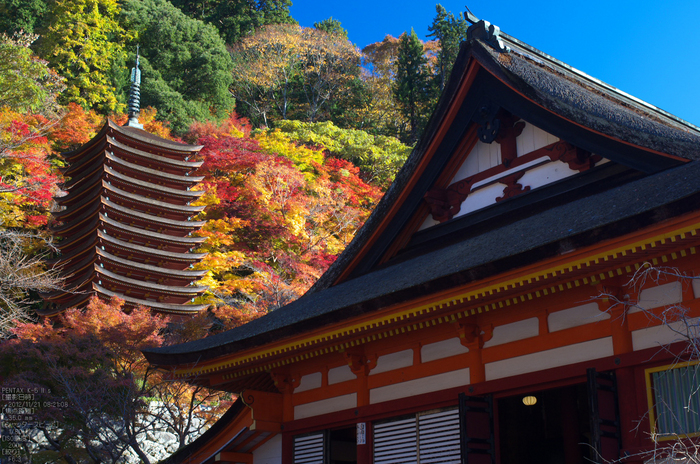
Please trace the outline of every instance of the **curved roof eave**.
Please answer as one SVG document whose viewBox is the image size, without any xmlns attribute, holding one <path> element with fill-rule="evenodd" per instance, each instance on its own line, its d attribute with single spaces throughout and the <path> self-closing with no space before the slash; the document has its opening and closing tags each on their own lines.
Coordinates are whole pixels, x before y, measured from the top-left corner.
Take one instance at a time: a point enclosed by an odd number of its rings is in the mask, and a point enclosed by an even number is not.
<svg viewBox="0 0 700 464">
<path fill-rule="evenodd" d="M 156 184 L 139 180 L 120 173 L 116 171 L 108 166 L 105 166 L 105 172 L 114 177 L 130 184 L 159 192 L 167 195 L 178 196 L 191 201 L 203 195 L 206 192 L 200 191 L 182 190 L 166 187 Z"/>
<path fill-rule="evenodd" d="M 107 270 L 95 263 L 94 269 L 98 274 L 124 284 L 144 289 L 145 290 L 159 291 L 171 294 L 185 295 L 195 297 L 209 289 L 207 287 L 192 287 L 188 286 L 184 287 L 164 285 L 149 281 L 144 282 L 126 277 L 120 275 Z"/>
<path fill-rule="evenodd" d="M 201 243 L 205 241 L 206 237 L 180 237 L 158 233 L 122 224 L 107 217 L 100 213 L 99 217 L 102 222 L 111 226 L 119 230 L 163 241 L 171 242 L 176 244 L 189 245 L 193 246 Z"/>
<path fill-rule="evenodd" d="M 155 145 L 175 151 L 184 152 L 197 152 L 203 148 L 203 145 L 190 145 L 169 140 L 149 133 L 141 129 L 138 129 L 126 126 L 120 126 L 108 119 L 107 124 L 110 128 L 127 137 L 141 142 L 147 144 Z"/>
<path fill-rule="evenodd" d="M 123 197 L 144 204 L 183 213 L 197 213 L 203 210 L 205 206 L 178 205 L 174 204 L 151 199 L 144 196 L 127 192 L 114 186 L 103 180 L 102 185 L 105 189 Z"/>
<path fill-rule="evenodd" d="M 131 304 L 144 306 L 165 312 L 169 312 L 181 314 L 191 314 L 206 309 L 209 305 L 170 304 L 157 302 L 129 297 L 108 290 L 102 287 L 97 284 L 93 283 L 93 290 L 98 293 L 102 294 L 109 297 L 117 297 L 122 299 L 126 302 Z"/>
<path fill-rule="evenodd" d="M 106 259 L 122 265 L 169 276 L 195 279 L 204 275 L 209 271 L 206 270 L 177 270 L 159 267 L 128 260 L 120 258 L 105 251 L 97 248 L 96 253 Z"/>
<path fill-rule="evenodd" d="M 118 205 L 112 201 L 104 199 L 104 196 L 102 203 L 110 209 L 131 216 L 148 221 L 180 228 L 191 229 L 201 228 L 202 226 L 206 224 L 206 221 L 180 221 L 152 215 Z"/>
<path fill-rule="evenodd" d="M 181 161 L 143 151 L 126 145 L 111 137 L 107 136 L 107 139 L 110 145 L 123 151 L 145 159 L 148 159 L 160 164 L 168 165 L 189 170 L 193 170 L 199 167 L 203 164 L 203 161 Z"/>
<path fill-rule="evenodd" d="M 152 169 L 129 162 L 109 152 L 105 152 L 105 157 L 110 160 L 129 169 L 146 173 L 150 175 L 170 180 L 170 181 L 191 184 L 195 184 L 204 180 L 204 176 L 182 176 Z"/>
<path fill-rule="evenodd" d="M 98 239 L 103 240 L 113 245 L 129 250 L 147 255 L 159 257 L 165 259 L 194 263 L 203 259 L 206 255 L 206 253 L 180 253 L 156 249 L 126 242 L 111 236 L 98 229 L 97 234 Z"/>
</svg>

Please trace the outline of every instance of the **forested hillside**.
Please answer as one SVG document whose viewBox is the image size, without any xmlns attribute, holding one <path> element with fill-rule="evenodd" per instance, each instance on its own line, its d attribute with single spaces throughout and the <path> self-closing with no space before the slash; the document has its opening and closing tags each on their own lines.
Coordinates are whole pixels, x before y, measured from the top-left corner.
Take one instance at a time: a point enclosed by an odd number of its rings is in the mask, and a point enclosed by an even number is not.
<svg viewBox="0 0 700 464">
<path fill-rule="evenodd" d="M 0 334 L 0 374 L 7 385 L 48 390 L 43 400 L 66 402 L 70 421 L 36 432 L 26 456 L 42 451 L 40 462 L 113 462 L 130 453 L 145 463 L 154 459 L 134 439 L 147 431 L 138 417 L 151 414 L 146 397 L 178 406 L 167 414 L 160 410 L 157 421 L 172 421 L 179 434 L 178 447 L 186 445 L 185 436 L 204 430 L 231 399 L 166 382 L 144 364 L 137 351 L 144 346 L 196 339 L 246 322 L 298 298 L 318 279 L 354 236 L 392 181 L 420 135 L 445 84 L 467 24 L 438 5 L 430 29 L 434 41 L 422 43 L 412 29 L 398 37 L 388 36 L 359 50 L 338 20 L 320 18 L 313 28 L 300 27 L 289 13 L 290 0 L 245 1 L 91 0 L 0 0 Z M 39 321 L 33 311 L 42 304 L 39 293 L 62 286 L 61 280 L 42 260 L 55 254 L 48 228 L 54 196 L 61 195 L 60 153 L 90 141 L 108 118 L 125 124 L 125 107 L 138 44 L 142 74 L 140 121 L 151 134 L 204 146 L 200 204 L 206 207 L 195 220 L 207 221 L 200 234 L 207 238 L 199 251 L 209 254 L 198 266 L 208 272 L 199 283 L 211 289 L 200 300 L 211 309 L 189 321 L 173 321 L 142 308 L 123 315 L 119 300 L 106 305 L 95 300 L 84 313 L 70 311 L 55 320 Z M 106 437 L 96 423 L 90 396 L 111 398 L 99 417 L 130 417 Z M 198 415 L 203 418 L 193 430 L 181 420 Z"/>
</svg>

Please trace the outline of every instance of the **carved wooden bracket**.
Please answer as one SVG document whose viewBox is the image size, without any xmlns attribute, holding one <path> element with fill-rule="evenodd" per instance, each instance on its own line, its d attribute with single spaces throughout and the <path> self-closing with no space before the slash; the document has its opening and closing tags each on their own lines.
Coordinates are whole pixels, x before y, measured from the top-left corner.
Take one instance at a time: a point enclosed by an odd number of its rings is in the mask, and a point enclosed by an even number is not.
<svg viewBox="0 0 700 464">
<path fill-rule="evenodd" d="M 459 192 L 451 188 L 445 189 L 434 188 L 426 193 L 424 197 L 430 209 L 433 218 L 440 222 L 444 222 L 450 219 L 459 212 L 461 202 L 463 201 Z"/>
<path fill-rule="evenodd" d="M 276 388 L 282 393 L 293 393 L 293 391 L 299 384 L 300 380 L 300 376 L 292 376 L 286 373 L 272 371 L 270 374 L 274 383 Z"/>
<path fill-rule="evenodd" d="M 585 171 L 595 166 L 598 161 L 602 160 L 602 157 L 598 155 L 592 155 L 591 153 L 576 147 L 564 141 L 559 141 L 552 145 L 546 147 L 549 151 L 549 156 L 552 161 L 560 160 L 568 164 L 569 168 L 581 172 Z"/>
<path fill-rule="evenodd" d="M 371 370 L 376 367 L 377 361 L 377 356 L 375 355 L 366 356 L 361 350 L 355 350 L 351 351 L 346 351 L 344 355 L 352 372 L 359 377 L 360 376 L 368 375 Z"/>
<path fill-rule="evenodd" d="M 526 192 L 530 190 L 530 186 L 524 187 L 520 184 L 516 182 L 524 175 L 525 171 L 521 171 L 521 172 L 499 179 L 499 182 L 504 183 L 506 186 L 501 197 L 496 197 L 496 202 L 499 202 L 505 199 L 511 198 Z"/>
<path fill-rule="evenodd" d="M 458 334 L 462 345 L 470 349 L 483 348 L 484 343 L 490 340 L 493 336 L 493 325 L 491 324 L 480 327 L 479 325 L 472 323 L 465 323 L 457 322 L 454 324 Z"/>
</svg>

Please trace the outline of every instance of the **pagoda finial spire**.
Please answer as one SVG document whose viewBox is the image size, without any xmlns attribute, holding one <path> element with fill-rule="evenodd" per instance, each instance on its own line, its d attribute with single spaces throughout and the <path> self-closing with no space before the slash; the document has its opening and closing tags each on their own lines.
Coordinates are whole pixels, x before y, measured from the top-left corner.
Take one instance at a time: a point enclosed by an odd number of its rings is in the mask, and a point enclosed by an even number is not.
<svg viewBox="0 0 700 464">
<path fill-rule="evenodd" d="M 128 121 L 125 126 L 143 129 L 143 125 L 139 123 L 138 118 L 140 111 L 140 94 L 141 72 L 139 68 L 139 47 L 137 44 L 136 65 L 132 68 L 130 77 L 131 85 L 129 93 L 128 106 Z"/>
</svg>

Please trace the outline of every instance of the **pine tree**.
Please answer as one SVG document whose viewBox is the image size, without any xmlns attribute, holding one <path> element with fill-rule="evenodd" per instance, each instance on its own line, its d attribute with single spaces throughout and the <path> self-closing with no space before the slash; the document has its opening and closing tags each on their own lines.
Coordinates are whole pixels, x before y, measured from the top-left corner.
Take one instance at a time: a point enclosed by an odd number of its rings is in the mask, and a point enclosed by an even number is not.
<svg viewBox="0 0 700 464">
<path fill-rule="evenodd" d="M 428 30 L 432 32 L 428 36 L 433 37 L 439 41 L 440 49 L 437 58 L 437 72 L 436 76 L 438 91 L 442 92 L 450 75 L 453 66 L 460 48 L 461 41 L 466 40 L 467 25 L 461 13 L 456 18 L 452 13 L 447 11 L 442 5 L 436 4 L 436 16 Z"/>
<path fill-rule="evenodd" d="M 394 88 L 394 94 L 404 116 L 409 122 L 408 133 L 402 136 L 402 142 L 413 145 L 417 140 L 425 125 L 432 107 L 431 103 L 430 72 L 427 61 L 423 53 L 423 45 L 412 28 L 411 33 L 402 35 L 400 39 Z"/>
</svg>

